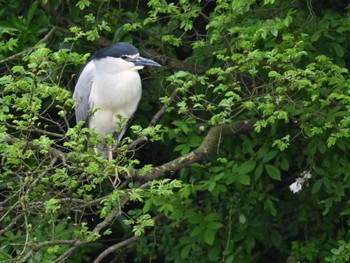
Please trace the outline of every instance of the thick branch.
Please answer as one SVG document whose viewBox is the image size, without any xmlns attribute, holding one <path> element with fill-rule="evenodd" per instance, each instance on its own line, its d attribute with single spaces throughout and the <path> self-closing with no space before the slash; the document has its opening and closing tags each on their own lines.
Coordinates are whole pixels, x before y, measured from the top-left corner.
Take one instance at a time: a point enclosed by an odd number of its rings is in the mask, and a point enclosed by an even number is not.
<svg viewBox="0 0 350 263">
<path fill-rule="evenodd" d="M 172 174 L 177 171 L 194 163 L 202 161 L 218 146 L 222 137 L 227 136 L 235 136 L 244 133 L 252 131 L 254 127 L 256 120 L 252 118 L 252 120 L 239 121 L 228 125 L 219 125 L 211 128 L 201 144 L 198 148 L 192 151 L 184 156 L 180 157 L 169 162 L 154 168 L 148 173 L 141 178 L 147 180 L 152 180 L 160 178 L 168 174 Z M 139 175 L 138 171 L 134 172 L 138 177 Z"/>
</svg>

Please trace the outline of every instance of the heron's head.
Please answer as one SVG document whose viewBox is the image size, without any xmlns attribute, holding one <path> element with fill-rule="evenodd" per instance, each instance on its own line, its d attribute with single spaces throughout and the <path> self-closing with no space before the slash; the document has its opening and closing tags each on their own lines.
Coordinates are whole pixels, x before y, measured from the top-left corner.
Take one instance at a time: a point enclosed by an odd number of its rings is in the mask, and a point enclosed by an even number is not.
<svg viewBox="0 0 350 263">
<path fill-rule="evenodd" d="M 128 43 L 123 42 L 119 42 L 108 47 L 102 49 L 93 54 L 90 60 L 98 61 L 102 63 L 105 61 L 107 66 L 114 66 L 120 70 L 139 70 L 144 68 L 144 66 L 151 66 L 160 67 L 161 65 L 154 61 L 150 59 L 146 58 L 140 56 L 137 48 L 132 45 Z"/>
</svg>

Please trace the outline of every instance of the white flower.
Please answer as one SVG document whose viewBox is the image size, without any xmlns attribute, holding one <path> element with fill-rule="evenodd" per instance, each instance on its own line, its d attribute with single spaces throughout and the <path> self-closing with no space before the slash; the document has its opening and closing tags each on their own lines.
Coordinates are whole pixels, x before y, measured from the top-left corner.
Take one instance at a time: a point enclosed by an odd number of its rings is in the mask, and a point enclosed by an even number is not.
<svg viewBox="0 0 350 263">
<path fill-rule="evenodd" d="M 290 185 L 289 187 L 293 194 L 301 191 L 302 189 L 303 184 L 308 184 L 308 180 L 312 177 L 312 175 L 310 171 L 303 171 L 301 174 L 302 177 L 300 177 L 296 178 L 295 182 Z"/>
<path fill-rule="evenodd" d="M 311 172 L 309 171 L 304 171 L 302 174 L 304 179 L 310 179 L 312 176 Z"/>
<path fill-rule="evenodd" d="M 302 184 L 297 181 L 293 183 L 289 186 L 290 190 L 294 193 L 293 194 L 298 192 L 301 191 L 302 187 Z"/>
</svg>

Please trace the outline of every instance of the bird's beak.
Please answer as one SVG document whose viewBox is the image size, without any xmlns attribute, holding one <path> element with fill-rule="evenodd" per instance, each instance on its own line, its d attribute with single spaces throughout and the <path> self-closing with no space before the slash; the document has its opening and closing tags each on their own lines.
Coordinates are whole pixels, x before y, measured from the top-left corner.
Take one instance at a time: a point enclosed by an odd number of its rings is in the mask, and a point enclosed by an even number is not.
<svg viewBox="0 0 350 263">
<path fill-rule="evenodd" d="M 137 66 L 151 66 L 160 67 L 162 66 L 158 63 L 150 59 L 145 58 L 140 56 L 136 56 L 138 57 L 133 58 L 130 60 L 129 61 L 133 63 Z"/>
</svg>

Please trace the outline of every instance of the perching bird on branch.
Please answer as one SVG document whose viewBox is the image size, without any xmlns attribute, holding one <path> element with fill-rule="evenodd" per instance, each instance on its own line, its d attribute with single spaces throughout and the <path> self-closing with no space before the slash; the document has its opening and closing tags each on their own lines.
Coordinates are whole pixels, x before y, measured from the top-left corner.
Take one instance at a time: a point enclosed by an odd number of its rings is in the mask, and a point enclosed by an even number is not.
<svg viewBox="0 0 350 263">
<path fill-rule="evenodd" d="M 141 97 L 142 90 L 141 79 L 138 70 L 144 69 L 144 66 L 153 66 L 160 67 L 161 65 L 154 61 L 140 56 L 137 48 L 130 44 L 121 42 L 115 44 L 97 51 L 92 56 L 89 61 L 85 66 L 77 82 L 73 96 L 77 100 L 75 109 L 76 121 L 85 121 L 88 128 L 94 128 L 98 135 L 103 138 L 107 135 L 112 134 L 117 142 L 120 141 L 126 129 L 126 123 L 136 110 Z M 106 158 L 112 159 L 112 148 L 108 148 L 104 145 L 97 147 L 104 152 Z"/>
</svg>

